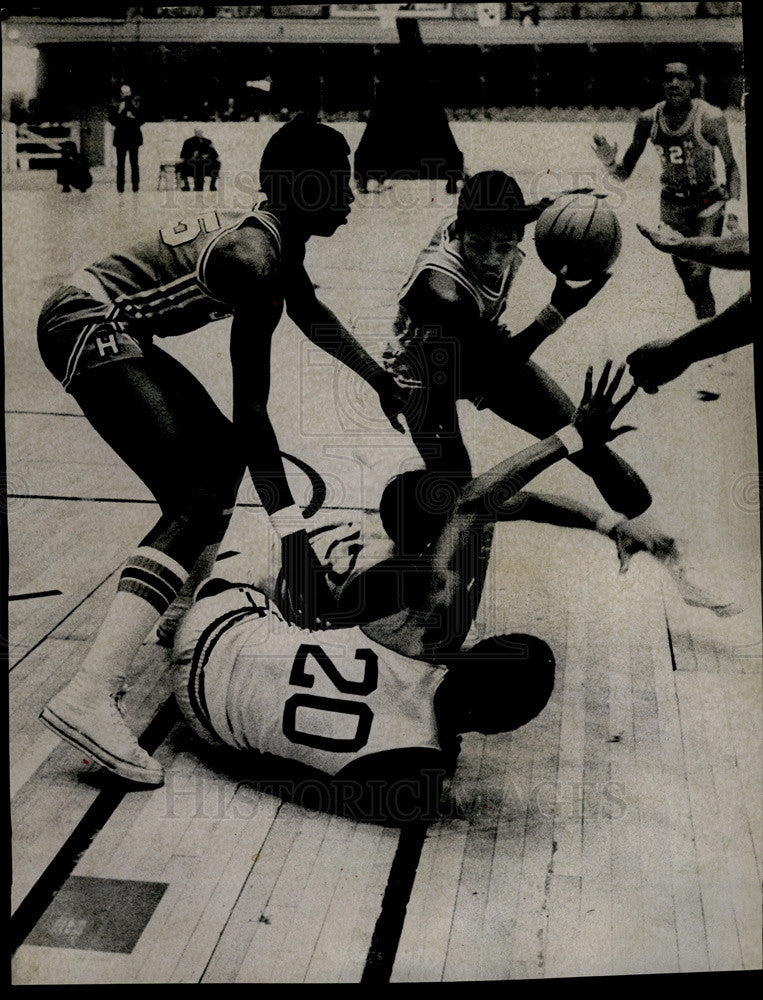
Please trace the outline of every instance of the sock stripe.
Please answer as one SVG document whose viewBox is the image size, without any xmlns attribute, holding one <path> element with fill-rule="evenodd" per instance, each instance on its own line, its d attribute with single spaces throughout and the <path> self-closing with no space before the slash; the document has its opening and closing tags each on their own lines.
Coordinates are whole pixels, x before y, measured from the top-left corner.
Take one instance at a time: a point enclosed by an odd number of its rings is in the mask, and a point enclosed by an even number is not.
<svg viewBox="0 0 763 1000">
<path fill-rule="evenodd" d="M 131 579 L 143 583 L 162 594 L 167 599 L 168 604 L 172 602 L 177 594 L 177 589 L 155 574 L 135 566 L 127 566 L 121 575 L 120 580 Z"/>
<path fill-rule="evenodd" d="M 165 586 L 171 588 L 175 593 L 180 590 L 188 575 L 181 577 L 165 566 L 155 561 L 139 555 L 135 555 L 127 564 L 124 571 L 127 572 L 135 568 L 139 569 L 150 574 L 163 582 Z"/>
<path fill-rule="evenodd" d="M 144 600 L 148 603 L 161 615 L 165 612 L 170 602 L 164 595 L 146 583 L 131 579 L 121 578 L 118 588 L 118 592 L 130 593 Z"/>
<path fill-rule="evenodd" d="M 133 562 L 143 559 L 176 575 L 183 583 L 188 575 L 188 570 L 165 552 L 153 547 L 144 545 L 137 549 L 130 561 Z"/>
</svg>

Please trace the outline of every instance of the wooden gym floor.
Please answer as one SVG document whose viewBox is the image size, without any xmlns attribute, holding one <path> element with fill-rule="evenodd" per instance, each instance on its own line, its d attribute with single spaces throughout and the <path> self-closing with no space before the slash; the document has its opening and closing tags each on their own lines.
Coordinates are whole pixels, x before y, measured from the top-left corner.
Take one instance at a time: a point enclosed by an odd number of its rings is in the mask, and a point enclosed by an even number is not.
<svg viewBox="0 0 763 1000">
<path fill-rule="evenodd" d="M 500 525 L 478 623 L 483 634 L 525 630 L 546 638 L 557 656 L 558 680 L 552 700 L 541 716 L 515 734 L 465 737 L 447 819 L 403 832 L 306 810 L 259 790 L 204 756 L 171 709 L 167 653 L 148 639 L 140 655 L 146 671 L 128 697 L 128 716 L 167 769 L 167 785 L 155 791 L 126 791 L 41 726 L 37 713 L 78 667 L 114 589 L 121 562 L 158 514 L 144 487 L 108 450 L 39 362 L 35 339 L 36 316 L 44 299 L 71 271 L 159 223 L 219 203 L 214 196 L 145 191 L 119 199 L 109 182 L 66 200 L 45 176 L 5 185 L 3 207 L 7 467 L 10 556 L 10 784 L 12 797 L 14 982 L 20 984 L 487 980 L 760 968 L 761 658 L 757 468 L 751 348 L 698 368 L 651 398 L 639 393 L 627 415 L 640 429 L 617 444 L 653 488 L 655 519 L 682 540 L 701 581 L 746 609 L 728 620 L 685 606 L 662 567 L 640 554 L 621 577 L 612 543 L 599 536 L 536 525 Z M 316 467 L 328 485 L 327 505 L 351 517 L 376 506 L 385 479 L 415 458 L 411 443 L 388 430 L 364 390 L 311 347 L 285 319 L 274 343 L 273 420 L 284 450 Z M 436 223 L 455 203 L 437 186 L 409 182 L 381 195 L 360 197 L 346 229 L 309 249 L 308 266 L 325 300 L 379 356 L 398 286 Z M 622 358 L 637 344 L 693 325 L 671 264 L 640 238 L 633 221 L 654 216 L 656 194 L 653 168 L 642 167 L 618 209 L 624 230 L 623 252 L 606 292 L 541 348 L 536 358 L 577 399 L 587 364 Z M 270 530 L 251 489 L 244 486 L 219 566 L 224 575 L 269 572 Z M 230 408 L 225 322 L 168 346 Z M 463 407 L 464 430 L 478 472 L 525 445 L 530 439 L 490 415 Z M 550 154 L 525 163 L 537 126 L 515 126 L 520 170 L 484 132 L 467 148 L 471 167 L 506 165 L 530 189 Z M 511 329 L 520 329 L 547 300 L 552 285 L 529 241 L 509 311 Z M 539 488 L 599 502 L 578 471 L 561 464 L 536 481 Z M 585 146 L 593 125 L 565 126 L 567 165 L 590 165 Z M 721 307 L 749 283 L 746 275 L 716 273 L 712 281 Z M 306 497 L 305 477 L 295 471 L 294 488 Z M 719 394 L 715 401 L 699 401 L 697 389 Z"/>
</svg>

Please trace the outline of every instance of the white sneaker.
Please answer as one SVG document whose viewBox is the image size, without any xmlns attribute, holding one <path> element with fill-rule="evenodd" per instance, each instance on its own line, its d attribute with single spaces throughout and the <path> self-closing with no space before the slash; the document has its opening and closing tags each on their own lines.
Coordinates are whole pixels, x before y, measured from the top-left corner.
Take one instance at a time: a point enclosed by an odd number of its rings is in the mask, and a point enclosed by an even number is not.
<svg viewBox="0 0 763 1000">
<path fill-rule="evenodd" d="M 138 741 L 123 720 L 120 703 L 122 692 L 109 696 L 80 679 L 76 678 L 45 706 L 40 715 L 40 720 L 62 738 L 94 759 L 98 764 L 131 782 L 158 787 L 164 783 L 164 773 L 161 765 L 138 745 Z"/>
</svg>

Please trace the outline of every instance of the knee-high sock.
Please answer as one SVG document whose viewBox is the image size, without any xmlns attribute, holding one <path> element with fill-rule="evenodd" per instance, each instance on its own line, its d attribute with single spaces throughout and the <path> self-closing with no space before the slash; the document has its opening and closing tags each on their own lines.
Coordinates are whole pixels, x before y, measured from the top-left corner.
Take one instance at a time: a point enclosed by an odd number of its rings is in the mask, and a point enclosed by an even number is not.
<svg viewBox="0 0 763 1000">
<path fill-rule="evenodd" d="M 133 554 L 121 574 L 117 592 L 107 612 L 106 617 L 81 667 L 80 675 L 114 693 L 133 679 L 132 664 L 140 646 L 158 617 L 165 611 L 188 577 L 188 571 L 164 552 L 148 547 L 141 547 Z"/>
</svg>

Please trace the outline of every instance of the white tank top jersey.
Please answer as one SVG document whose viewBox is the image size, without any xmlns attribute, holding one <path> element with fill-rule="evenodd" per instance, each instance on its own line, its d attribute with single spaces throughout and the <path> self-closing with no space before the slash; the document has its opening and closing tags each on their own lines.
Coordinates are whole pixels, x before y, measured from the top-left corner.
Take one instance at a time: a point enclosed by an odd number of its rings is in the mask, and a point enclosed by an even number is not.
<svg viewBox="0 0 763 1000">
<path fill-rule="evenodd" d="M 200 214 L 180 219 L 161 228 L 153 237 L 86 267 L 71 279 L 71 283 L 88 291 L 101 301 L 113 304 L 116 308 L 112 318 L 151 322 L 150 333 L 159 337 L 178 336 L 201 328 L 211 322 L 232 315 L 232 307 L 214 296 L 206 284 L 206 266 L 221 236 L 247 225 L 255 225 L 269 233 L 280 257 L 281 235 L 277 218 L 267 211 L 256 208 L 246 213 L 209 209 Z"/>
<path fill-rule="evenodd" d="M 660 103 L 650 110 L 652 121 L 650 139 L 659 153 L 663 168 L 661 183 L 666 192 L 686 195 L 706 191 L 718 184 L 715 161 L 715 147 L 703 134 L 703 126 L 710 121 L 724 116 L 721 110 L 700 99 L 693 99 L 687 117 L 678 129 L 672 130 L 667 125 L 664 114 L 665 102 Z"/>
<path fill-rule="evenodd" d="M 414 321 L 406 309 L 405 301 L 415 282 L 424 271 L 431 270 L 448 275 L 471 296 L 478 309 L 480 318 L 492 322 L 496 322 L 505 309 L 510 288 L 525 255 L 517 246 L 497 288 L 491 288 L 480 282 L 454 247 L 450 231 L 456 217 L 450 217 L 441 222 L 428 245 L 419 253 L 411 273 L 399 294 L 399 308 L 393 329 L 394 339 L 388 345 L 384 353 L 385 364 L 402 387 L 423 388 L 423 382 L 415 367 L 406 364 L 406 353 L 414 342 L 422 342 L 437 331 L 436 327 L 428 327 Z"/>
<path fill-rule="evenodd" d="M 361 758 L 386 751 L 423 748 L 441 750 L 434 709 L 434 694 L 447 673 L 446 668 L 402 656 L 368 639 L 359 628 L 312 632 L 287 624 L 264 594 L 243 584 L 197 602 L 186 617 L 175 640 L 176 698 L 197 731 L 204 726 L 208 737 L 243 750 L 255 750 L 299 762 L 332 775 Z"/>
</svg>

